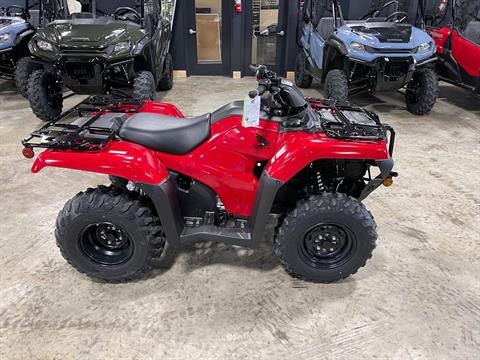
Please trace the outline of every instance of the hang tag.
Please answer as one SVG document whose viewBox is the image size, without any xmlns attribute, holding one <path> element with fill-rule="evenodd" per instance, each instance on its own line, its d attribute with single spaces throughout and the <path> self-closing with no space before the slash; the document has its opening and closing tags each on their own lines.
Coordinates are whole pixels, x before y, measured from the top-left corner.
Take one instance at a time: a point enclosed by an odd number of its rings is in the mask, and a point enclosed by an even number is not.
<svg viewBox="0 0 480 360">
<path fill-rule="evenodd" d="M 244 106 L 242 126 L 247 127 L 258 127 L 260 123 L 260 116 L 261 100 L 260 96 L 256 96 L 253 100 L 248 95 L 244 101 Z"/>
</svg>

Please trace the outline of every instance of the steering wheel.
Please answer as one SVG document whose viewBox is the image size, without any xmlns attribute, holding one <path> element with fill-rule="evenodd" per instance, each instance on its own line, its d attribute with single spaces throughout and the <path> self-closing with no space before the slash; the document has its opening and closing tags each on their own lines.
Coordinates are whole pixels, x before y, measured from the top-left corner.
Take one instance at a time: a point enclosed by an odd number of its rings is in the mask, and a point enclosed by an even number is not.
<svg viewBox="0 0 480 360">
<path fill-rule="evenodd" d="M 26 10 L 23 7 L 15 5 L 11 5 L 6 8 L 6 14 L 10 16 L 12 15 L 11 10 L 11 9 L 15 9 L 20 10 L 20 12 L 16 12 L 15 15 L 20 16 L 24 16 L 26 14 Z"/>
<path fill-rule="evenodd" d="M 134 9 L 130 7 L 121 7 L 117 9 L 116 10 L 114 14 L 114 19 L 117 20 L 131 20 L 135 22 L 140 23 L 141 21 L 141 15 Z M 125 16 L 129 13 L 134 16 L 133 20 Z"/>
<path fill-rule="evenodd" d="M 398 11 L 397 11 L 388 16 L 385 20 L 387 22 L 404 23 L 408 23 L 409 17 L 409 16 L 406 12 Z"/>
</svg>

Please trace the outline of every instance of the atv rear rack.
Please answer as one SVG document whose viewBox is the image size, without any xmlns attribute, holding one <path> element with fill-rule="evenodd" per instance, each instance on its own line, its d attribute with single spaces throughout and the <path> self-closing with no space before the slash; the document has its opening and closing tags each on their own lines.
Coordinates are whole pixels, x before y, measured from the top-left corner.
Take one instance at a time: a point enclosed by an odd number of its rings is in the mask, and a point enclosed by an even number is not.
<svg viewBox="0 0 480 360">
<path fill-rule="evenodd" d="M 137 113 L 144 103 L 143 101 L 131 99 L 123 99 L 101 96 L 93 96 L 86 99 L 62 114 L 57 120 L 47 123 L 39 129 L 31 133 L 29 137 L 24 139 L 22 143 L 25 148 L 26 154 L 32 154 L 34 148 L 39 148 L 61 150 L 90 151 L 101 150 L 116 136 L 116 132 L 121 126 L 125 120 L 128 114 Z M 80 118 L 70 124 L 64 121 L 75 114 Z M 106 112 L 113 114 L 107 121 L 100 121 Z M 107 126 L 99 126 L 94 123 L 102 122 Z"/>
</svg>

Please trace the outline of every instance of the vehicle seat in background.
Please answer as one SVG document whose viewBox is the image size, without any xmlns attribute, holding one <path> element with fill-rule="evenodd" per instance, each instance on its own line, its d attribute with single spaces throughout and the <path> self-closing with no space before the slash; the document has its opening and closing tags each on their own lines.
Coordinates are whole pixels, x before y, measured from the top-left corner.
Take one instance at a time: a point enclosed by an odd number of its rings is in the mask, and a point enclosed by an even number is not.
<svg viewBox="0 0 480 360">
<path fill-rule="evenodd" d="M 480 46 L 480 21 L 471 21 L 464 30 L 463 37 L 469 41 L 474 43 Z"/>
<path fill-rule="evenodd" d="M 38 28 L 40 25 L 40 15 L 39 10 L 30 10 L 29 13 L 30 16 L 29 21 L 31 25 L 35 28 Z"/>
<path fill-rule="evenodd" d="M 334 18 L 332 17 L 323 17 L 325 18 L 321 18 L 318 24 L 317 29 L 318 34 L 325 40 L 329 38 L 334 32 Z"/>
</svg>

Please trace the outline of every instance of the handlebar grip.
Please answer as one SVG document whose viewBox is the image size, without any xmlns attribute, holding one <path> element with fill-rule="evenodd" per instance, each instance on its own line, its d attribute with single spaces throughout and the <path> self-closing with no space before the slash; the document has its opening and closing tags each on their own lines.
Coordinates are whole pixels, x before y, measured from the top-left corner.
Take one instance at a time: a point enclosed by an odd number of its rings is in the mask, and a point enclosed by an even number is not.
<svg viewBox="0 0 480 360">
<path fill-rule="evenodd" d="M 249 92 L 249 96 L 252 100 L 253 99 L 257 96 L 262 96 L 266 91 L 267 90 L 265 86 L 261 85 L 259 85 L 259 87 L 255 90 Z"/>
<path fill-rule="evenodd" d="M 249 64 L 249 69 L 253 71 L 254 72 L 256 72 L 258 68 L 256 66 L 250 65 Z"/>
</svg>

